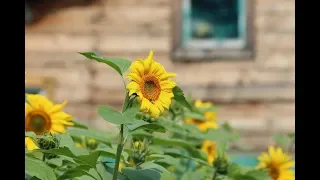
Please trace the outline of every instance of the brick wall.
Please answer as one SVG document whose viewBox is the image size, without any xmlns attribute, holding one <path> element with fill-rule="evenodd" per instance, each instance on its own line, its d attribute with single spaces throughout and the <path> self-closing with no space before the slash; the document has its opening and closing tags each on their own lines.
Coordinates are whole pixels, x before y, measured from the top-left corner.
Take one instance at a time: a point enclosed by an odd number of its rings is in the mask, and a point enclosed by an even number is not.
<svg viewBox="0 0 320 180">
<path fill-rule="evenodd" d="M 109 128 L 108 124 L 99 118 L 95 111 L 95 107 L 100 104 L 109 104 L 119 109 L 123 97 L 122 84 L 119 77 L 114 70 L 101 64 L 89 61 L 76 53 L 82 51 L 95 51 L 104 56 L 127 58 L 131 60 L 146 57 L 150 49 L 154 50 L 156 60 L 162 63 L 168 71 L 173 71 L 178 74 L 176 81 L 187 91 L 192 91 L 194 97 L 214 100 L 220 108 L 218 112 L 221 120 L 227 120 L 233 125 L 241 130 L 245 136 L 244 141 L 259 147 L 264 147 L 266 142 L 271 142 L 271 133 L 293 131 L 295 123 L 294 110 L 294 60 L 295 6 L 293 0 L 256 0 L 255 6 L 256 58 L 237 62 L 233 61 L 194 63 L 173 62 L 170 58 L 171 40 L 171 17 L 172 13 L 170 0 L 109 0 L 106 4 L 87 7 L 75 7 L 60 11 L 45 18 L 38 24 L 31 27 L 26 27 L 26 71 L 56 77 L 58 83 L 55 92 L 54 101 L 70 100 L 66 110 L 81 120 L 102 129 Z"/>
</svg>

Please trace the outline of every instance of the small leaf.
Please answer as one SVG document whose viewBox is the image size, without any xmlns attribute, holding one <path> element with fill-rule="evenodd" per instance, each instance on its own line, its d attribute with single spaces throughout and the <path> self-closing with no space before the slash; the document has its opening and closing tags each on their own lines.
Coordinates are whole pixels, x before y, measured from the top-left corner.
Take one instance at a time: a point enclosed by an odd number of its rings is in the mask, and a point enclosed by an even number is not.
<svg viewBox="0 0 320 180">
<path fill-rule="evenodd" d="M 112 174 L 107 171 L 104 165 L 100 162 L 100 164 L 99 162 L 96 166 L 97 171 L 103 179 L 104 180 L 109 180 L 109 179 L 111 180 L 113 176 Z"/>
<path fill-rule="evenodd" d="M 292 141 L 292 140 L 289 136 L 279 135 L 281 134 L 276 134 L 273 136 L 276 142 L 280 147 L 286 151 L 288 151 L 289 146 Z"/>
<path fill-rule="evenodd" d="M 95 60 L 97 61 L 108 65 L 114 69 L 122 76 L 123 76 L 127 69 L 130 67 L 131 63 L 131 62 L 125 59 L 119 58 L 107 58 L 101 57 L 97 55 L 93 52 L 83 52 L 79 54 L 86 56 L 89 59 Z"/>
<path fill-rule="evenodd" d="M 173 157 L 168 155 L 156 154 L 152 154 L 147 157 L 148 161 L 154 160 L 154 163 L 159 164 L 157 163 L 171 165 L 176 166 L 180 165 L 179 161 Z"/>
<path fill-rule="evenodd" d="M 182 90 L 177 86 L 176 85 L 173 89 L 174 99 L 179 103 L 187 108 L 191 111 L 192 111 L 192 108 L 186 99 Z"/>
<path fill-rule="evenodd" d="M 95 179 L 97 179 L 93 177 L 95 176 L 93 176 L 88 172 L 91 167 L 89 166 L 83 165 L 79 165 L 81 166 L 78 166 L 74 168 L 67 169 L 67 171 L 65 171 L 62 175 L 58 177 L 58 180 L 64 180 L 73 178 L 80 177 L 84 175 L 87 175 L 94 178 Z"/>
<path fill-rule="evenodd" d="M 71 121 L 75 124 L 74 125 L 73 127 L 75 128 L 88 129 L 88 126 L 78 121 L 74 120 Z"/>
<path fill-rule="evenodd" d="M 127 119 L 131 120 L 134 120 L 136 116 L 140 109 L 140 105 L 136 98 L 132 99 L 130 99 L 128 103 L 128 107 L 126 109 L 124 113 L 123 111 L 123 117 L 124 115 Z"/>
<path fill-rule="evenodd" d="M 38 159 L 33 158 L 28 156 L 25 156 L 25 173 L 31 176 L 34 176 L 42 180 L 55 180 L 57 179 L 53 171 L 47 164 L 42 161 Z"/>
<path fill-rule="evenodd" d="M 81 129 L 72 128 L 68 129 L 68 133 L 73 137 L 80 138 L 84 136 L 84 137 L 89 138 L 96 139 L 96 140 L 106 144 L 111 144 L 111 141 L 117 137 L 117 134 L 114 134 L 110 132 L 106 133 L 106 132 L 93 129 Z"/>
<path fill-rule="evenodd" d="M 106 106 L 98 106 L 98 110 L 97 111 L 100 116 L 105 120 L 111 123 L 118 125 L 123 124 L 130 123 L 133 121 L 128 119 L 119 112 L 115 110 L 110 107 Z"/>
<path fill-rule="evenodd" d="M 131 133 L 132 132 L 138 129 L 145 129 L 152 130 L 154 132 L 160 132 L 164 133 L 165 131 L 164 127 L 156 123 L 149 123 L 142 120 L 137 120 L 132 123 L 129 123 L 125 124 L 128 129 L 129 129 Z"/>
<path fill-rule="evenodd" d="M 262 170 L 252 170 L 248 172 L 244 175 L 246 175 L 252 177 L 253 177 L 258 180 L 272 180 L 268 174 L 266 174 L 268 173 Z"/>
<path fill-rule="evenodd" d="M 25 137 L 29 137 L 33 139 L 36 139 L 36 134 L 34 132 L 30 131 L 29 132 L 25 132 Z"/>
<path fill-rule="evenodd" d="M 160 180 L 161 178 L 161 173 L 159 171 L 152 169 L 143 169 L 139 170 L 129 167 L 126 167 L 122 168 L 122 173 L 130 179 L 128 180 L 145 180 L 143 179 L 150 180 Z"/>
<path fill-rule="evenodd" d="M 195 112 L 185 112 L 185 117 L 186 117 L 199 120 L 200 121 L 206 121 L 207 120 L 202 114 Z"/>
<path fill-rule="evenodd" d="M 165 148 L 164 153 L 169 155 L 173 157 L 182 158 L 193 160 L 203 165 L 210 167 L 211 167 L 213 166 L 206 161 L 204 161 L 204 158 L 195 158 L 196 156 L 195 157 L 191 157 L 183 154 L 176 149 L 166 149 Z"/>
<path fill-rule="evenodd" d="M 184 173 L 182 177 L 181 176 L 181 180 L 205 180 L 206 178 L 206 174 L 204 172 L 194 171 L 192 172 L 188 172 Z"/>
<path fill-rule="evenodd" d="M 204 138 L 208 140 L 215 141 L 218 145 L 219 147 L 219 144 L 223 144 L 227 143 L 231 141 L 234 141 L 239 139 L 239 136 L 236 134 L 225 131 L 227 130 L 221 129 L 210 129 L 204 136 Z"/>
<path fill-rule="evenodd" d="M 25 102 L 30 105 L 31 105 L 26 96 L 25 97 Z"/>
</svg>

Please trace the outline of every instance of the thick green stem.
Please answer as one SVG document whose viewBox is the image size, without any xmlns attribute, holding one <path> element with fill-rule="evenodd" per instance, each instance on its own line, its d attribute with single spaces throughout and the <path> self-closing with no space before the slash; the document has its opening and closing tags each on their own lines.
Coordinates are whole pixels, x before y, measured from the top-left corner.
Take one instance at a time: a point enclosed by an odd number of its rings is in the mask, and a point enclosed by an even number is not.
<svg viewBox="0 0 320 180">
<path fill-rule="evenodd" d="M 120 161 L 120 159 L 123 147 L 123 129 L 124 125 L 122 123 L 120 126 L 120 131 L 118 145 L 117 149 L 116 158 L 114 170 L 113 175 L 113 180 L 117 180 L 118 173 Z"/>
<path fill-rule="evenodd" d="M 217 171 L 215 169 L 212 180 L 216 180 L 217 175 Z"/>
</svg>

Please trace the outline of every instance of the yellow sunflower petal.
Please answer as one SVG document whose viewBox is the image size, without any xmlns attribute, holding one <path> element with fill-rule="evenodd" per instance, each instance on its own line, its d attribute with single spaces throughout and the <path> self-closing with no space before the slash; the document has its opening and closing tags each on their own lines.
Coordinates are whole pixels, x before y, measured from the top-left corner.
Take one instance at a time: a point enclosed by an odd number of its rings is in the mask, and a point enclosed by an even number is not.
<svg viewBox="0 0 320 180">
<path fill-rule="evenodd" d="M 66 132 L 65 126 L 59 123 L 60 124 L 52 124 L 51 131 L 51 132 L 65 134 L 63 133 L 67 133 Z"/>
<path fill-rule="evenodd" d="M 158 107 L 154 105 L 153 104 L 150 108 L 150 116 L 154 118 L 158 117 L 160 115 L 160 111 Z"/>
<path fill-rule="evenodd" d="M 163 80 L 165 81 L 161 81 L 160 84 L 162 90 L 165 89 L 171 89 L 175 87 L 176 85 L 177 84 L 173 81 L 167 80 Z"/>
<path fill-rule="evenodd" d="M 162 80 L 167 80 L 167 79 L 176 77 L 176 74 L 174 73 L 165 73 L 163 74 L 159 77 L 161 81 Z"/>
<path fill-rule="evenodd" d="M 289 169 L 293 167 L 295 163 L 294 161 L 291 161 L 281 164 L 281 169 Z"/>
<path fill-rule="evenodd" d="M 33 141 L 32 138 L 28 137 L 26 137 L 25 140 L 25 144 L 27 149 L 31 151 L 31 150 L 38 149 L 40 148 L 38 147 L 37 146 Z"/>
<path fill-rule="evenodd" d="M 62 111 L 62 110 L 68 102 L 67 100 L 65 101 L 61 104 L 53 105 L 50 111 L 52 112 L 50 113 L 54 113 L 57 112 Z"/>
<path fill-rule="evenodd" d="M 161 93 L 160 91 L 160 95 L 159 99 L 161 102 L 163 106 L 164 107 L 168 109 L 169 109 L 171 102 L 171 98 L 174 96 L 173 93 L 168 93 L 164 91 L 162 91 Z"/>
<path fill-rule="evenodd" d="M 147 99 L 142 97 L 141 99 L 141 103 L 140 110 L 143 111 L 148 112 L 150 108 L 151 104 L 152 106 L 151 102 Z"/>
<path fill-rule="evenodd" d="M 270 154 L 271 157 L 275 156 L 275 148 L 273 146 L 269 146 L 268 150 Z"/>
<path fill-rule="evenodd" d="M 150 71 L 151 65 L 154 61 L 153 58 L 153 52 L 152 49 L 149 53 L 149 54 L 146 60 L 144 60 L 144 63 L 145 71 L 148 72 Z"/>
<path fill-rule="evenodd" d="M 140 83 L 142 81 L 141 76 L 137 73 L 128 73 L 127 76 L 129 78 L 133 81 L 138 82 L 136 83 Z"/>
<path fill-rule="evenodd" d="M 127 84 L 126 88 L 129 89 L 129 96 L 130 96 L 134 93 L 138 93 L 136 92 L 140 91 L 140 87 L 139 84 L 134 81 L 131 81 L 131 82 Z"/>
<path fill-rule="evenodd" d="M 131 79 L 136 80 L 134 81 L 138 81 L 140 80 L 140 76 L 141 78 L 144 74 L 145 69 L 144 66 L 143 60 L 139 59 L 138 60 L 132 63 L 130 67 L 130 69 L 131 73 L 129 74 L 135 74 L 139 76 L 131 77 Z M 132 78 L 137 78 L 135 79 Z"/>
</svg>

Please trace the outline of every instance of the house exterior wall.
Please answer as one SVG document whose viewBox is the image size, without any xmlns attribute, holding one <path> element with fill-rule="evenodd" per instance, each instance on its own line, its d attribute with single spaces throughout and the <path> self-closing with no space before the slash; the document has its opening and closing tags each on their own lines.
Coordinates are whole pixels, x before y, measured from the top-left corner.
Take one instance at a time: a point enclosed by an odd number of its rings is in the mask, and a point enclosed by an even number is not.
<svg viewBox="0 0 320 180">
<path fill-rule="evenodd" d="M 120 108 L 124 94 L 121 79 L 115 71 L 105 65 L 88 60 L 76 52 L 85 51 L 94 51 L 108 57 L 121 57 L 133 60 L 146 57 L 151 49 L 155 52 L 155 59 L 164 65 L 167 71 L 177 73 L 176 81 L 186 92 L 191 92 L 194 97 L 213 101 L 219 107 L 218 114 L 221 121 L 225 120 L 241 131 L 244 137 L 241 141 L 262 149 L 266 144 L 272 142 L 271 134 L 277 132 L 288 132 L 294 130 L 295 122 L 294 86 L 295 8 L 294 0 L 256 0 L 254 21 L 255 29 L 255 58 L 241 61 L 183 62 L 174 62 L 170 56 L 172 37 L 172 15 L 171 0 L 108 0 L 107 3 L 86 7 L 73 7 L 51 14 L 33 26 L 26 26 L 26 72 L 35 74 L 55 77 L 57 82 L 53 99 L 56 103 L 67 99 L 69 102 L 65 110 L 80 120 L 100 129 L 107 129 L 111 127 L 97 116 L 96 106 L 102 104 L 108 104 L 116 108 Z"/>
</svg>

